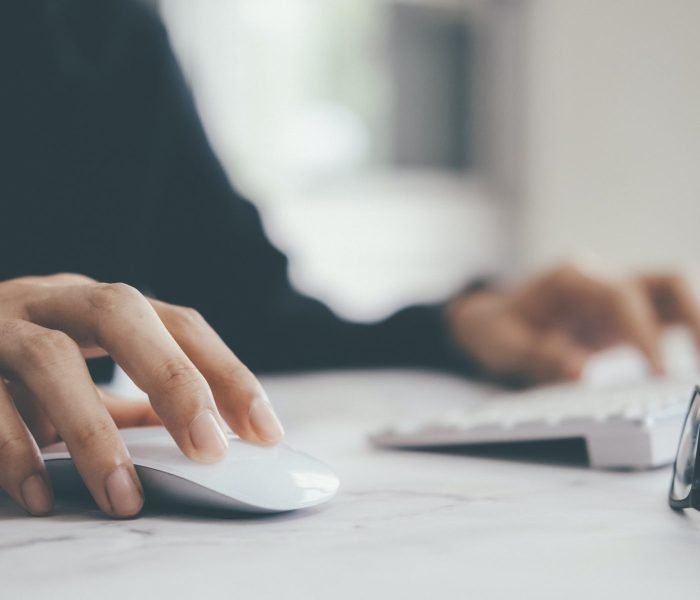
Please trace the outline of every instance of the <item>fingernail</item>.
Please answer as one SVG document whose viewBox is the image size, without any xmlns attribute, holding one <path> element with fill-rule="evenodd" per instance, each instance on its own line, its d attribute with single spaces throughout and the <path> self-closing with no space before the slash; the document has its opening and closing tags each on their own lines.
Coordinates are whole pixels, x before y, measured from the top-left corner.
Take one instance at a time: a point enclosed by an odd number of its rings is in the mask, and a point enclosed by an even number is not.
<svg viewBox="0 0 700 600">
<path fill-rule="evenodd" d="M 48 514 L 52 509 L 52 494 L 45 480 L 39 474 L 34 474 L 25 479 L 21 486 L 21 493 L 26 507 L 29 512 L 36 515 Z"/>
<path fill-rule="evenodd" d="M 221 459 L 225 455 L 228 445 L 228 441 L 221 427 L 210 410 L 206 410 L 199 415 L 191 422 L 189 430 L 192 443 L 198 455 L 197 458 L 207 461 L 216 461 Z"/>
<path fill-rule="evenodd" d="M 141 491 L 135 482 L 126 466 L 118 466 L 108 477 L 105 485 L 108 498 L 112 508 L 113 513 L 120 516 L 132 516 L 137 514 L 141 510 L 143 503 L 143 496 Z"/>
<path fill-rule="evenodd" d="M 260 439 L 266 442 L 273 443 L 278 441 L 284 436 L 284 430 L 273 409 L 268 400 L 262 397 L 258 396 L 253 402 L 250 407 L 249 416 L 251 424 Z"/>
</svg>

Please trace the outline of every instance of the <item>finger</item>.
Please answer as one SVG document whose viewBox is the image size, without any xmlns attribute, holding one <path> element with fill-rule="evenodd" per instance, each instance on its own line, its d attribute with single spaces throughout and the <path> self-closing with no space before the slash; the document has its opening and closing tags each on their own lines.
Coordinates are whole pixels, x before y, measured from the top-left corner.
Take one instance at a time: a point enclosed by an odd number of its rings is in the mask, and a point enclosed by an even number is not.
<svg viewBox="0 0 700 600">
<path fill-rule="evenodd" d="M 209 383 L 220 411 L 233 430 L 243 439 L 269 444 L 278 442 L 284 435 L 283 429 L 262 386 L 244 364 L 239 360 L 202 316 L 192 309 L 171 305 L 155 300 L 150 301 L 175 339 Z"/>
<path fill-rule="evenodd" d="M 14 402 L 15 406 L 23 421 L 36 441 L 40 448 L 47 445 L 54 443 L 60 440 L 58 433 L 56 429 L 43 409 L 40 403 L 22 382 L 18 380 L 6 382 L 7 387 Z"/>
<path fill-rule="evenodd" d="M 81 274 L 69 273 L 59 273 L 43 276 L 25 276 L 16 280 L 42 287 L 93 285 L 97 283 L 94 279 Z M 96 346 L 86 346 L 81 348 L 81 352 L 85 358 L 97 358 L 109 355 L 104 349 Z"/>
<path fill-rule="evenodd" d="M 665 372 L 660 345 L 660 327 L 653 307 L 650 300 L 642 288 L 636 284 L 615 286 L 610 288 L 608 299 L 613 319 L 621 334 L 623 340 L 630 342 L 640 350 L 648 361 L 653 374 L 662 376 Z"/>
<path fill-rule="evenodd" d="M 70 273 L 59 273 L 50 275 L 38 277 L 25 277 L 23 280 L 34 283 L 38 285 L 55 287 L 58 286 L 84 286 L 98 284 L 95 280 L 89 277 L 80 274 Z M 96 345 L 86 345 L 81 347 L 81 351 L 84 357 L 88 359 L 108 356 L 107 351 Z"/>
<path fill-rule="evenodd" d="M 527 367 L 527 373 L 532 383 L 543 384 L 577 380 L 581 378 L 586 362 L 590 356 L 589 352 L 563 333 L 558 331 L 554 331 L 534 336 Z"/>
<path fill-rule="evenodd" d="M 0 380 L 0 486 L 19 504 L 33 515 L 44 515 L 51 512 L 53 505 L 53 498 L 47 473 L 37 445 L 16 409 L 8 390 L 4 383 Z"/>
<path fill-rule="evenodd" d="M 639 281 L 651 299 L 659 318 L 663 321 L 669 323 L 683 323 L 689 327 L 694 337 L 696 344 L 700 350 L 700 304 L 695 293 L 684 277 L 674 274 L 662 274 L 660 275 L 645 275 L 640 277 Z"/>
<path fill-rule="evenodd" d="M 19 278 L 15 280 L 33 286 L 34 291 L 38 288 L 54 288 L 60 286 L 82 286 L 93 285 L 98 283 L 93 279 L 83 275 L 71 273 L 59 273 L 43 276 L 27 276 Z M 81 352 L 85 358 L 97 358 L 106 356 L 109 354 L 97 345 L 86 345 L 81 346 Z"/>
<path fill-rule="evenodd" d="M 665 373 L 660 347 L 660 330 L 654 309 L 648 297 L 638 284 L 595 272 L 589 272 L 569 265 L 553 277 L 553 290 L 560 290 L 560 294 L 552 294 L 555 298 L 559 296 L 568 297 L 581 314 L 598 313 L 597 318 L 585 318 L 589 327 L 595 324 L 608 324 L 608 333 L 593 332 L 589 338 L 610 342 L 618 337 L 634 345 L 643 353 L 653 373 L 659 375 Z M 610 319 L 601 317 L 600 310 L 605 315 L 610 315 Z"/>
<path fill-rule="evenodd" d="M 476 344 L 469 344 L 467 349 L 490 375 L 511 385 L 519 386 L 579 378 L 588 355 L 587 351 L 561 333 L 545 333 L 533 326 L 518 312 L 503 305 L 494 312 L 489 306 L 495 304 L 485 296 L 481 306 L 476 306 L 474 301 L 469 309 L 472 317 L 461 321 L 467 330 L 462 332 L 466 340 L 479 340 Z"/>
<path fill-rule="evenodd" d="M 37 294 L 27 308 L 27 314 L 32 321 L 45 327 L 62 330 L 83 346 L 104 348 L 148 396 L 156 412 L 184 454 L 203 463 L 223 459 L 229 442 L 222 428 L 223 423 L 208 383 L 170 334 L 149 302 L 135 288 L 122 284 L 97 284 L 82 286 L 59 286 L 48 288 Z"/>
<path fill-rule="evenodd" d="M 571 339 L 591 350 L 600 350 L 620 342 L 617 319 L 611 316 L 611 299 L 621 280 L 598 270 L 591 270 L 574 263 L 566 263 L 545 273 L 517 291 L 514 297 L 514 303 L 519 313 L 532 325 L 541 331 L 557 329 L 565 330 Z"/>
<path fill-rule="evenodd" d="M 17 381 L 7 382 L 8 388 L 21 417 L 40 447 L 59 441 L 58 433 L 38 401 L 22 383 Z M 162 423 L 148 402 L 140 399 L 128 398 L 119 396 L 102 389 L 97 388 L 100 399 L 107 409 L 118 428 L 150 426 L 162 425 Z"/>
<path fill-rule="evenodd" d="M 100 398 L 77 346 L 66 334 L 21 320 L 8 320 L 0 323 L 0 365 L 8 379 L 19 379 L 37 400 L 67 446 L 76 467 L 99 507 L 108 514 L 121 517 L 133 516 L 140 511 L 143 501 L 143 494 L 132 463 L 115 425 Z"/>
<path fill-rule="evenodd" d="M 27 276 L 19 278 L 16 280 L 43 286 L 70 285 L 86 285 L 98 283 L 95 280 L 82 274 L 70 273 L 58 273 L 54 274 L 37 276 Z"/>
<path fill-rule="evenodd" d="M 150 404 L 146 401 L 138 399 L 122 397 L 98 388 L 98 392 L 102 401 L 118 428 L 154 426 L 162 425 L 162 423 Z"/>
</svg>

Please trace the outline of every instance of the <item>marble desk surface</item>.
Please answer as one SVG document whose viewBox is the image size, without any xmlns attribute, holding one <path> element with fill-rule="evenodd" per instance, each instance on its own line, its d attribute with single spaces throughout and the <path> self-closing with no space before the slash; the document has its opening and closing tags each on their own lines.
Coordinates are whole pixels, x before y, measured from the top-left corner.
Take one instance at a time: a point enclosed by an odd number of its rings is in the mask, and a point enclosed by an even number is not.
<svg viewBox="0 0 700 600">
<path fill-rule="evenodd" d="M 94 508 L 63 502 L 53 517 L 32 519 L 0 496 L 0 598 L 207 598 L 350 598 L 634 598 L 689 597 L 700 583 L 700 514 L 674 514 L 665 503 L 670 469 L 633 473 L 596 472 L 579 465 L 469 455 L 374 450 L 365 440 L 366 433 L 395 413 L 409 414 L 454 404 L 476 401 L 477 386 L 458 379 L 422 372 L 382 371 L 312 374 L 263 380 L 287 427 L 289 443 L 330 463 L 341 476 L 341 490 L 332 504 L 311 511 L 263 518 L 234 519 L 196 515 L 147 513 L 135 520 L 113 521 L 102 518 Z"/>
</svg>

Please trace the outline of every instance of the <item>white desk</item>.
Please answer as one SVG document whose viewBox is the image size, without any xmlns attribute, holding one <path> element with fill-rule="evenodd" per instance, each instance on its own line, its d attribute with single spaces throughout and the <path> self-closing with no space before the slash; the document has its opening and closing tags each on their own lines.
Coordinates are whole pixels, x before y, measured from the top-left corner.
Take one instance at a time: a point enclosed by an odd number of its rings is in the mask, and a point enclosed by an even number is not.
<svg viewBox="0 0 700 600">
<path fill-rule="evenodd" d="M 309 375 L 266 379 L 267 388 L 286 423 L 289 442 L 326 460 L 338 470 L 342 484 L 340 495 L 329 506 L 312 512 L 245 520 L 152 514 L 130 521 L 103 520 L 96 510 L 63 505 L 55 516 L 41 519 L 28 518 L 5 498 L 0 499 L 0 598 L 207 598 L 290 598 L 318 599 L 399 598 L 636 598 L 691 597 L 700 581 L 700 514 L 676 515 L 665 506 L 669 470 L 640 473 L 594 472 L 581 467 L 538 464 L 467 456 L 373 450 L 364 442 L 364 434 L 393 410 L 424 410 L 426 405 L 468 401 L 475 387 L 467 382 L 425 373 L 377 372 Z"/>
</svg>

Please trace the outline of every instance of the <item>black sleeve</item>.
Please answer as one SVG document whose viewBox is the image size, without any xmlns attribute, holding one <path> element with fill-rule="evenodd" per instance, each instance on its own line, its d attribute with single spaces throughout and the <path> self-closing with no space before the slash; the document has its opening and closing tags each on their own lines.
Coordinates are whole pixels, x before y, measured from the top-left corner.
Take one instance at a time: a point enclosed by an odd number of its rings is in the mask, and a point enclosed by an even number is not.
<svg viewBox="0 0 700 600">
<path fill-rule="evenodd" d="M 197 114 L 193 101 L 174 58 L 165 33 L 159 25 L 155 47 L 159 58 L 158 89 L 159 105 L 156 149 L 162 154 L 162 187 L 155 209 L 145 217 L 150 220 L 145 280 L 150 292 L 165 301 L 197 308 L 243 361 L 256 371 L 284 370 L 335 367 L 395 366 L 402 365 L 468 370 L 467 362 L 449 341 L 442 306 L 418 306 L 405 309 L 383 321 L 370 324 L 352 323 L 341 319 L 320 302 L 300 294 L 291 287 L 287 274 L 287 258 L 267 240 L 257 210 L 235 191 L 210 147 Z"/>
</svg>

